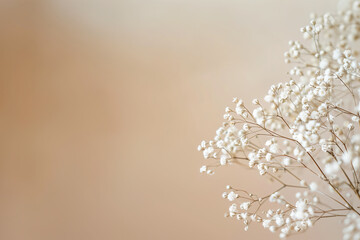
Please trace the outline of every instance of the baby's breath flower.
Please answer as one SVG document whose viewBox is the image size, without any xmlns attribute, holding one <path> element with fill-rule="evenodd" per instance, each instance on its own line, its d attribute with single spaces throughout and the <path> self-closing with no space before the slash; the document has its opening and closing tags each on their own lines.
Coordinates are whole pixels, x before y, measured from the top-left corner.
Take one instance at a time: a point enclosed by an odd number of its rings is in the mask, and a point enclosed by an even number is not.
<svg viewBox="0 0 360 240">
<path fill-rule="evenodd" d="M 306 42 L 289 41 L 289 50 L 284 53 L 285 62 L 292 64 L 288 81 L 271 85 L 262 103 L 255 97 L 250 108 L 239 98 L 233 98 L 233 106 L 225 108 L 224 121 L 213 140 L 201 142 L 197 149 L 201 152 L 208 163 L 200 168 L 200 172 L 212 175 L 219 167 L 239 165 L 259 172 L 263 179 L 268 179 L 273 183 L 272 187 L 266 188 L 267 194 L 259 195 L 228 185 L 222 197 L 233 202 L 225 216 L 237 219 L 244 223 L 246 231 L 253 222 L 259 223 L 271 232 L 277 232 L 280 238 L 284 238 L 294 233 L 303 232 L 310 228 L 319 220 L 330 217 L 346 217 L 344 221 L 343 239 L 360 239 L 360 167 L 360 58 L 359 53 L 360 27 L 360 0 L 340 0 L 342 4 L 337 14 L 326 13 L 318 16 L 313 13 L 308 24 L 299 29 Z M 247 185 L 246 180 L 238 185 Z M 297 191 L 285 191 L 291 189 Z"/>
<path fill-rule="evenodd" d="M 233 201 L 238 198 L 238 194 L 234 193 L 236 192 L 231 191 L 231 192 L 227 194 L 227 198 L 229 201 Z"/>
</svg>

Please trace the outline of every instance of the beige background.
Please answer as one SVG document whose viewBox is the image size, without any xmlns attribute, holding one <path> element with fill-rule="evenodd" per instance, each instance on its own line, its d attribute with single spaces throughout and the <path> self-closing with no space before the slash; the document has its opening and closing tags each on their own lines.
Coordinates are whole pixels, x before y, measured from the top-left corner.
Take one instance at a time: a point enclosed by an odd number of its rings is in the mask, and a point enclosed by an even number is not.
<svg viewBox="0 0 360 240">
<path fill-rule="evenodd" d="M 262 96 L 271 84 L 286 80 L 287 67 L 283 62 L 283 53 L 287 48 L 287 40 L 300 38 L 299 28 L 308 22 L 308 13 L 332 11 L 336 8 L 336 0 L 133 0 L 129 1 L 41 0 L 34 1 L 2 0 L 0 4 L 0 141 L 0 239 L 9 240 L 119 239 L 123 240 L 166 239 L 277 239 L 276 235 L 254 225 L 247 233 L 239 221 L 222 218 L 230 203 L 220 197 L 227 183 L 241 187 L 263 191 L 268 184 L 259 180 L 258 175 L 236 169 L 223 169 L 211 177 L 199 175 L 199 168 L 203 163 L 201 154 L 195 150 L 201 139 L 210 139 L 221 122 L 224 109 L 230 103 L 233 96 L 238 96 L 246 100 Z M 291 239 L 340 239 L 341 226 L 335 221 L 326 220 L 308 233 Z"/>
</svg>

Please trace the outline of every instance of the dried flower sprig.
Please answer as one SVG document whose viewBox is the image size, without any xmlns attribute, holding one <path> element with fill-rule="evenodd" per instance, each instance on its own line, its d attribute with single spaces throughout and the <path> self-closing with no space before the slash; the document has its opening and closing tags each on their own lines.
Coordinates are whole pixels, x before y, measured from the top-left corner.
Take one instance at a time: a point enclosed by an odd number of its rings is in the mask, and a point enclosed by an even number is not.
<svg viewBox="0 0 360 240">
<path fill-rule="evenodd" d="M 257 99 L 252 100 L 253 108 L 252 112 L 238 97 L 233 99 L 234 107 L 226 107 L 224 116 L 225 122 L 217 131 L 213 140 L 201 142 L 198 150 L 203 152 L 204 158 L 213 163 L 200 167 L 200 172 L 212 175 L 217 168 L 227 165 L 241 165 L 258 171 L 260 175 L 276 182 L 271 193 L 263 197 L 228 185 L 223 197 L 233 202 L 225 216 L 243 221 L 246 231 L 252 222 L 260 223 L 272 232 L 278 232 L 282 239 L 294 233 L 306 231 L 318 221 L 327 218 L 341 218 L 344 224 L 343 239 L 360 239 L 360 69 L 359 54 L 360 24 L 360 0 L 349 0 L 337 14 L 326 14 L 319 16 L 312 16 L 309 24 L 300 30 L 307 42 L 289 41 L 290 49 L 284 54 L 286 63 L 295 65 L 289 72 L 290 81 L 271 86 L 263 102 Z"/>
</svg>

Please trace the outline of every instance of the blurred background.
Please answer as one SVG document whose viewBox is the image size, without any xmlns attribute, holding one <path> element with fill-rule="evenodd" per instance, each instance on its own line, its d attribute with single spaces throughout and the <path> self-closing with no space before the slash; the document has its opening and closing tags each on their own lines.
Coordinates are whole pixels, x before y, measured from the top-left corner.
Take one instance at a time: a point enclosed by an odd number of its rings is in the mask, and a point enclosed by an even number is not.
<svg viewBox="0 0 360 240">
<path fill-rule="evenodd" d="M 222 217 L 230 203 L 220 197 L 227 184 L 249 189 L 264 191 L 269 184 L 258 179 L 258 175 L 238 168 L 221 169 L 213 176 L 199 175 L 199 168 L 203 164 L 202 155 L 196 149 L 201 140 L 212 138 L 220 125 L 225 107 L 231 104 L 232 97 L 237 96 L 247 101 L 264 96 L 269 86 L 287 79 L 286 72 L 289 68 L 283 61 L 283 52 L 288 49 L 287 41 L 301 38 L 299 29 L 308 22 L 309 13 L 335 11 L 337 0 L 96 0 L 0 0 L 0 240 L 62 240 L 66 239 L 93 240 L 195 239 L 199 240 L 236 239 L 277 239 L 277 235 L 253 224 L 246 233 L 241 222 Z M 324 220 L 306 234 L 291 239 L 341 239 L 341 228 L 336 220 Z"/>
</svg>

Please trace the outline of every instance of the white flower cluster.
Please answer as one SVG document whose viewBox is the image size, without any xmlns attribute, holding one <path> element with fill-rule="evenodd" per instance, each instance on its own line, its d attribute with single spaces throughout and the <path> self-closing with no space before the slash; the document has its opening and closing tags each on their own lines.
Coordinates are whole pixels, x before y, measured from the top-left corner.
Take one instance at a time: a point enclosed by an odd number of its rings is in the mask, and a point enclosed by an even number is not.
<svg viewBox="0 0 360 240">
<path fill-rule="evenodd" d="M 286 237 L 292 233 L 305 231 L 320 219 L 335 217 L 346 217 L 344 233 L 344 239 L 360 239 L 360 226 L 359 228 L 360 204 L 360 60 L 359 52 L 360 34 L 360 1 L 348 0 L 337 14 L 312 15 L 310 24 L 300 29 L 306 42 L 289 41 L 290 49 L 284 54 L 286 63 L 294 65 L 289 72 L 289 81 L 271 86 L 263 102 L 257 99 L 252 100 L 253 109 L 248 108 L 243 101 L 237 98 L 233 99 L 234 107 L 226 107 L 224 116 L 225 122 L 216 132 L 214 139 L 210 141 L 202 141 L 198 148 L 210 163 L 200 167 L 200 172 L 213 174 L 216 168 L 229 165 L 240 165 L 258 171 L 260 176 L 274 181 L 274 190 L 261 197 L 243 190 L 228 186 L 229 192 L 223 193 L 223 197 L 233 202 L 225 216 L 234 217 L 244 222 L 246 231 L 251 222 L 258 222 L 272 232 L 279 232 L 280 237 Z M 290 189 L 297 190 L 295 201 Z M 277 209 L 272 208 L 275 203 Z"/>
<path fill-rule="evenodd" d="M 343 230 L 343 239 L 346 240 L 360 240 L 360 218 L 357 214 L 353 213 L 349 213 L 344 221 L 345 227 Z"/>
</svg>

